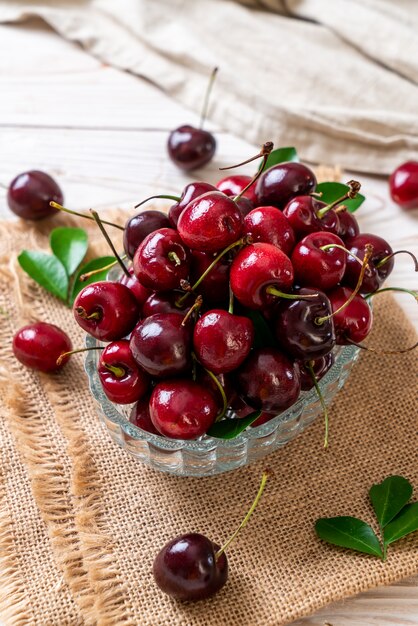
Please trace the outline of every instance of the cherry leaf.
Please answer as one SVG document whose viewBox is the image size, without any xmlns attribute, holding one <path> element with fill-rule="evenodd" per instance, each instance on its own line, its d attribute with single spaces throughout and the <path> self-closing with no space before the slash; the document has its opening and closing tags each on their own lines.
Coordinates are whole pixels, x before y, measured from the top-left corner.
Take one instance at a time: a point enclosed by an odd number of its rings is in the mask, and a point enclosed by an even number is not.
<svg viewBox="0 0 418 626">
<path fill-rule="evenodd" d="M 81 275 L 104 267 L 115 261 L 115 257 L 111 256 L 104 256 L 92 260 L 80 267 L 75 275 L 70 298 L 70 304 L 72 305 L 79 292 L 87 285 L 92 283 L 106 280 L 109 269 L 104 269 L 102 272 L 95 274 L 84 281 L 79 280 Z"/>
<path fill-rule="evenodd" d="M 369 492 L 370 498 L 380 526 L 382 529 L 399 513 L 412 496 L 413 488 L 409 481 L 405 477 L 393 475 L 388 477 L 379 484 L 373 485 Z"/>
<path fill-rule="evenodd" d="M 238 418 L 224 419 L 212 425 L 207 432 L 207 435 L 211 437 L 223 439 L 232 439 L 236 437 L 260 417 L 262 411 L 258 410 L 251 413 L 243 418 Z"/>
<path fill-rule="evenodd" d="M 318 519 L 315 524 L 315 529 L 318 536 L 323 540 L 335 545 L 379 557 L 383 558 L 382 550 L 378 538 L 370 526 L 358 518 L 346 516 L 339 516 L 341 517 L 325 518 Z"/>
<path fill-rule="evenodd" d="M 326 204 L 332 203 L 342 197 L 349 189 L 347 185 L 337 182 L 324 182 L 318 184 L 315 191 L 323 193 L 320 199 L 320 201 Z M 361 194 L 357 194 L 355 198 L 346 199 L 340 203 L 345 205 L 350 212 L 356 211 L 365 200 L 365 197 Z"/>
<path fill-rule="evenodd" d="M 54 254 L 63 264 L 69 276 L 73 274 L 82 261 L 87 251 L 88 245 L 88 237 L 86 231 L 80 228 L 62 227 L 58 227 L 53 230 L 50 235 L 50 246 Z"/>
<path fill-rule="evenodd" d="M 387 524 L 383 532 L 384 538 L 384 542 L 386 546 L 404 537 L 409 534 L 418 530 L 418 502 L 414 502 L 410 504 L 407 504 L 393 520 Z"/>
<path fill-rule="evenodd" d="M 54 256 L 38 251 L 31 251 L 23 250 L 18 257 L 18 261 L 23 270 L 34 280 L 49 292 L 64 301 L 67 300 L 69 281 L 66 270 L 64 266 L 59 259 Z"/>
</svg>

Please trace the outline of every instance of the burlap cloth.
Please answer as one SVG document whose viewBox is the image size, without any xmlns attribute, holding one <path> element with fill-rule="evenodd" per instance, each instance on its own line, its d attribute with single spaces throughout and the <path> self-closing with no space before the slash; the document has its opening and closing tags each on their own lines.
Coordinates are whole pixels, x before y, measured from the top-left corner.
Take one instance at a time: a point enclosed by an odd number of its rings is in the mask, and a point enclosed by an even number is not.
<svg viewBox="0 0 418 626">
<path fill-rule="evenodd" d="M 47 247 L 47 234 L 52 224 L 32 227 L 2 223 L 0 229 L 2 252 L 0 261 L 2 404 L 1 415 L 0 614 L 5 624 L 60 626 L 84 624 L 157 626 L 202 625 L 278 626 L 307 614 L 332 601 L 411 575 L 418 571 L 417 535 L 412 535 L 391 547 L 387 562 L 327 545 L 316 538 L 313 523 L 318 517 L 351 514 L 374 522 L 367 494 L 370 485 L 393 473 L 406 475 L 418 490 L 416 374 L 417 356 L 413 352 L 393 357 L 364 354 L 332 407 L 330 421 L 330 448 L 323 450 L 323 423 L 320 419 L 295 441 L 258 463 L 234 472 L 204 479 L 173 477 L 148 469 L 112 443 L 104 427 L 99 423 L 83 369 L 82 357 L 74 357 L 60 375 L 38 375 L 18 364 L 11 353 L 11 336 L 21 324 L 31 318 L 56 323 L 72 336 L 75 347 L 84 341 L 69 311 L 17 271 L 13 256 L 23 248 Z M 230 574 L 226 587 L 213 599 L 195 604 L 178 604 L 162 594 L 153 582 L 152 565 L 156 553 L 169 538 L 188 531 L 202 532 L 220 544 L 233 530 L 254 497 L 265 464 L 275 473 L 250 524 L 229 552 Z M 376 322 L 372 343 L 391 347 L 411 344 L 413 330 L 392 298 L 376 298 Z M 93 241 L 92 252 L 99 250 Z"/>
</svg>

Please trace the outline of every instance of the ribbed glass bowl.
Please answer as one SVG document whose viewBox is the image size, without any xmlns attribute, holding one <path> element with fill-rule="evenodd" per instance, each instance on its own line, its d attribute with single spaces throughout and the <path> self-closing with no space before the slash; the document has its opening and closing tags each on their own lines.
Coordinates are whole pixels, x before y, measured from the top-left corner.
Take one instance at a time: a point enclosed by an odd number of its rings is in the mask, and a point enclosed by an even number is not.
<svg viewBox="0 0 418 626">
<path fill-rule="evenodd" d="M 253 428 L 249 427 L 235 439 L 225 440 L 204 436 L 197 440 L 175 440 L 148 433 L 129 422 L 129 416 L 132 405 L 118 405 L 111 402 L 104 393 L 98 376 L 97 367 L 99 351 L 93 350 L 86 353 L 85 367 L 89 380 L 91 392 L 97 404 L 99 417 L 107 428 L 112 439 L 134 457 L 157 470 L 180 476 L 208 476 L 232 470 L 256 461 L 275 451 L 293 439 L 318 417 L 324 414 L 315 389 L 301 393 L 299 400 L 288 409 L 261 426 Z M 345 383 L 360 350 L 352 345 L 337 349 L 335 353 L 335 363 L 319 383 L 325 401 L 328 405 Z M 86 337 L 86 347 L 95 347 L 103 345 L 91 336 Z"/>
</svg>

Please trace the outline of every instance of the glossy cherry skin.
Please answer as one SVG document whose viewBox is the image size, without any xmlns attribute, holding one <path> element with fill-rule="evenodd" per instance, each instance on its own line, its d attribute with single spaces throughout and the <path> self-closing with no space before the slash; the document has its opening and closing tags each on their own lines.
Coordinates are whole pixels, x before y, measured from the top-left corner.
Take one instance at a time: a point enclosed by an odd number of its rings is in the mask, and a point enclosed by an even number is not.
<svg viewBox="0 0 418 626">
<path fill-rule="evenodd" d="M 251 182 L 252 178 L 251 176 L 241 175 L 230 175 L 215 183 L 218 190 L 231 197 L 235 197 L 239 195 L 247 185 Z M 255 205 L 257 202 L 257 197 L 255 191 L 255 183 L 242 195 L 251 200 Z"/>
<path fill-rule="evenodd" d="M 318 381 L 327 373 L 334 363 L 334 357 L 332 351 L 326 355 L 310 362 L 301 361 L 297 361 L 300 370 L 301 388 L 303 391 L 307 391 L 313 388 L 314 384 L 310 371 L 308 368 L 308 363 L 311 363 L 316 380 Z"/>
<path fill-rule="evenodd" d="M 195 352 L 201 364 L 215 374 L 227 373 L 239 367 L 249 354 L 254 340 L 254 329 L 252 321 L 248 317 L 234 315 L 222 309 L 214 309 L 201 316 L 194 328 L 193 343 Z"/>
<path fill-rule="evenodd" d="M 243 225 L 243 219 L 242 214 L 233 200 L 220 192 L 208 192 L 190 202 L 180 215 L 177 226 L 181 239 L 191 249 L 209 252 L 219 251 L 239 239 Z"/>
<path fill-rule="evenodd" d="M 327 205 L 311 196 L 299 196 L 292 199 L 284 208 L 283 213 L 286 217 L 294 232 L 298 240 L 311 233 L 319 231 L 326 231 L 338 234 L 339 226 L 339 218 L 335 211 L 331 209 L 321 218 L 318 217 L 318 212 Z"/>
<path fill-rule="evenodd" d="M 195 601 L 211 597 L 219 591 L 227 581 L 228 573 L 227 557 L 224 552 L 216 561 L 215 555 L 219 547 L 203 535 L 196 533 L 191 533 L 177 537 L 166 544 L 158 554 L 154 562 L 153 569 L 154 578 L 159 588 L 174 599 L 182 601 Z"/>
<path fill-rule="evenodd" d="M 357 221 L 354 215 L 347 210 L 343 210 L 338 213 L 339 225 L 338 229 L 337 234 L 344 242 L 348 242 L 355 237 L 360 233 L 360 229 Z"/>
<path fill-rule="evenodd" d="M 208 183 L 199 181 L 197 182 L 193 182 L 186 185 L 183 190 L 179 201 L 170 207 L 168 215 L 170 223 L 173 228 L 177 228 L 177 223 L 180 215 L 184 208 L 194 199 L 210 191 L 216 191 L 216 187 Z"/>
<path fill-rule="evenodd" d="M 161 211 L 155 210 L 146 210 L 128 219 L 125 225 L 123 236 L 123 242 L 124 250 L 127 256 L 132 259 L 140 243 L 151 233 L 162 228 L 170 228 L 171 225 L 167 215 Z"/>
<path fill-rule="evenodd" d="M 176 313 L 155 314 L 140 321 L 132 332 L 130 340 L 130 348 L 136 362 L 148 373 L 156 377 L 167 377 L 180 374 L 190 369 L 191 365 L 191 329 L 189 324 L 182 326 L 183 316 Z"/>
<path fill-rule="evenodd" d="M 282 291 L 290 290 L 294 276 L 292 264 L 287 256 L 277 247 L 268 243 L 255 243 L 242 248 L 232 263 L 230 274 L 230 282 L 233 293 L 238 300 L 245 306 L 252 309 L 260 309 L 267 308 L 277 300 L 276 296 L 266 293 L 267 286 L 273 286 Z"/>
<path fill-rule="evenodd" d="M 336 340 L 333 318 L 328 319 L 319 325 L 316 320 L 331 314 L 331 304 L 327 296 L 319 290 L 310 288 L 295 289 L 294 293 L 301 295 L 310 295 L 317 294 L 316 298 L 308 300 L 282 300 L 275 309 L 274 332 L 279 343 L 285 352 L 293 358 L 305 361 L 314 360 L 324 356 L 334 348 Z"/>
<path fill-rule="evenodd" d="M 162 228 L 148 235 L 138 247 L 133 260 L 133 266 L 134 274 L 144 286 L 157 291 L 171 290 L 180 287 L 180 282 L 188 277 L 190 262 L 190 255 L 179 235 L 173 228 Z"/>
<path fill-rule="evenodd" d="M 227 301 L 229 293 L 229 275 L 231 264 L 224 256 L 215 265 L 199 285 L 196 289 L 196 293 L 201 294 L 205 303 L 218 303 Z M 215 257 L 213 253 L 209 253 L 193 250 L 191 254 L 190 282 L 194 284 L 212 263 Z"/>
<path fill-rule="evenodd" d="M 390 194 L 394 202 L 396 203 L 404 209 L 409 210 L 418 208 L 418 161 L 408 161 L 399 166 L 391 175 L 389 179 Z"/>
<path fill-rule="evenodd" d="M 132 291 L 126 286 L 117 282 L 103 281 L 88 285 L 77 295 L 73 307 L 74 318 L 84 330 L 97 339 L 104 341 L 113 341 L 121 339 L 129 334 L 137 322 L 139 315 L 139 305 Z"/>
<path fill-rule="evenodd" d="M 251 236 L 253 242 L 260 242 L 269 243 L 281 249 L 286 255 L 290 256 L 296 242 L 294 232 L 287 219 L 282 212 L 275 207 L 271 206 L 263 206 L 254 209 L 244 218 L 244 234 Z"/>
<path fill-rule="evenodd" d="M 333 317 L 337 340 L 337 344 L 342 345 L 350 344 L 350 340 L 359 343 L 365 339 L 371 330 L 373 319 L 372 311 L 364 298 L 357 294 L 351 303 Z M 328 293 L 333 312 L 340 308 L 349 298 L 354 290 L 347 287 L 338 287 Z"/>
<path fill-rule="evenodd" d="M 392 258 L 380 267 L 376 267 L 382 260 L 393 253 L 391 246 L 382 238 L 372 234 L 366 233 L 362 233 L 349 241 L 348 246 L 349 250 L 361 260 L 364 260 L 366 245 L 370 243 L 373 247 L 373 252 L 369 262 L 369 267 L 365 273 L 360 290 L 362 294 L 370 293 L 378 289 L 392 272 L 394 265 L 394 259 Z M 347 254 L 347 263 L 343 283 L 354 289 L 357 284 L 361 270 L 361 266 L 356 259 Z"/>
<path fill-rule="evenodd" d="M 300 393 L 300 376 L 298 366 L 291 362 L 288 357 L 276 349 L 272 348 L 264 348 L 253 351 L 237 372 L 238 389 L 247 404 L 263 411 L 283 411 L 296 402 Z"/>
<path fill-rule="evenodd" d="M 150 404 L 150 414 L 153 424 L 161 434 L 174 439 L 195 439 L 205 434 L 214 421 L 218 413 L 217 401 L 209 390 L 200 384 L 191 380 L 178 378 L 162 381 L 156 385 L 151 395 Z"/>
<path fill-rule="evenodd" d="M 57 360 L 62 354 L 72 350 L 72 344 L 67 334 L 55 325 L 43 322 L 38 322 L 23 327 L 14 335 L 12 346 L 15 357 L 25 366 L 43 372 L 52 372 L 57 371 L 63 367 L 69 360 L 69 356 L 64 358 L 61 363 L 57 366 Z"/>
<path fill-rule="evenodd" d="M 240 211 L 243 218 L 245 218 L 247 214 L 253 210 L 255 205 L 254 204 L 249 198 L 242 196 L 242 197 L 237 199 L 236 202 L 234 199 L 234 201 L 236 205 Z"/>
<path fill-rule="evenodd" d="M 98 373 L 104 391 L 107 397 L 113 402 L 120 404 L 130 404 L 137 401 L 144 396 L 148 389 L 150 384 L 150 378 L 148 374 L 138 366 L 132 355 L 129 345 L 129 341 L 125 340 L 121 340 L 110 343 L 101 353 L 98 365 Z"/>
<path fill-rule="evenodd" d="M 344 247 L 344 242 L 337 236 L 331 233 L 323 232 L 319 231 L 308 235 L 301 240 L 295 247 L 291 256 L 291 261 L 294 269 L 295 281 L 299 286 L 313 286 L 324 291 L 326 291 L 336 286 L 343 278 L 346 268 L 346 263 L 347 255 L 345 251 L 338 248 L 332 248 L 325 250 L 321 250 L 321 247 L 332 244 L 340 245 Z"/>
<path fill-rule="evenodd" d="M 135 405 L 133 406 L 129 417 L 129 421 L 136 426 L 149 433 L 153 434 L 160 435 L 151 420 L 149 410 L 149 404 L 150 396 L 146 395 L 146 396 L 137 401 Z"/>
<path fill-rule="evenodd" d="M 152 292 L 148 289 L 142 285 L 133 273 L 133 268 L 129 268 L 130 277 L 128 278 L 124 272 L 120 278 L 119 277 L 119 282 L 129 288 L 132 292 L 138 303 L 141 308 Z"/>
<path fill-rule="evenodd" d="M 273 205 L 282 210 L 292 198 L 302 195 L 307 195 L 315 190 L 317 182 L 314 173 L 306 166 L 301 163 L 293 162 L 285 162 L 274 166 L 265 171 L 258 180 L 256 184 L 256 196 L 259 205 Z"/>
<path fill-rule="evenodd" d="M 169 136 L 167 144 L 168 154 L 173 163 L 183 170 L 188 171 L 202 167 L 212 159 L 216 150 L 216 140 L 212 133 L 208 131 L 194 127 L 190 125 L 183 125 L 172 131 Z"/>
<path fill-rule="evenodd" d="M 153 292 L 146 300 L 142 308 L 142 317 L 146 318 L 158 313 L 169 313 L 180 314 L 185 316 L 190 307 L 193 303 L 193 298 L 191 297 L 182 303 L 180 307 L 176 305 L 176 303 L 184 293 L 179 291 L 171 291 L 167 292 Z"/>
<path fill-rule="evenodd" d="M 57 212 L 57 209 L 52 208 L 49 203 L 53 201 L 59 204 L 63 205 L 63 194 L 60 188 L 53 178 L 44 172 L 35 170 L 22 173 L 15 177 L 9 186 L 8 190 L 7 199 L 9 207 L 15 214 L 24 219 L 33 220 L 39 220 L 49 216 Z"/>
</svg>

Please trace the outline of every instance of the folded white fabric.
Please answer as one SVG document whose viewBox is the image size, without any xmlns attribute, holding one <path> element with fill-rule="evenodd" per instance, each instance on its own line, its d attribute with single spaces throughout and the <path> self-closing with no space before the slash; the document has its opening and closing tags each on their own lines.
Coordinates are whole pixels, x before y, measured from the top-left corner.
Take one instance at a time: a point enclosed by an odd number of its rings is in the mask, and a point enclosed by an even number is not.
<svg viewBox="0 0 418 626">
<path fill-rule="evenodd" d="M 256 144 L 272 138 L 276 145 L 296 145 L 303 159 L 341 165 L 348 169 L 377 173 L 388 173 L 401 162 L 418 156 L 418 3 L 414 0 L 309 0 L 132 0 L 4 1 L 0 0 L 0 21 L 18 21 L 34 15 L 40 16 L 64 37 L 81 43 L 84 48 L 107 63 L 143 76 L 189 107 L 199 111 L 210 71 L 217 64 L 220 68 L 208 116 L 223 128 Z"/>
</svg>

